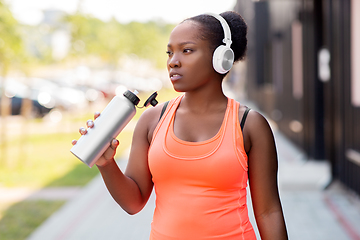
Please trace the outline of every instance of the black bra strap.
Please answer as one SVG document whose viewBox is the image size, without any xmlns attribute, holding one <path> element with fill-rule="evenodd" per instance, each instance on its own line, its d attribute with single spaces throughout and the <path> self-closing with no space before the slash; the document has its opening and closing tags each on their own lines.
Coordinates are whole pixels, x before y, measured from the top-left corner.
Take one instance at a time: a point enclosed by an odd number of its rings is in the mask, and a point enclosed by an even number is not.
<svg viewBox="0 0 360 240">
<path fill-rule="evenodd" d="M 247 116 L 249 112 L 249 111 L 252 109 L 247 107 L 243 115 L 240 125 L 241 127 L 242 132 L 243 130 Z"/>
<path fill-rule="evenodd" d="M 165 112 L 168 104 L 169 104 L 169 101 L 165 102 L 160 115 L 159 120 L 159 122 Z"/>
</svg>

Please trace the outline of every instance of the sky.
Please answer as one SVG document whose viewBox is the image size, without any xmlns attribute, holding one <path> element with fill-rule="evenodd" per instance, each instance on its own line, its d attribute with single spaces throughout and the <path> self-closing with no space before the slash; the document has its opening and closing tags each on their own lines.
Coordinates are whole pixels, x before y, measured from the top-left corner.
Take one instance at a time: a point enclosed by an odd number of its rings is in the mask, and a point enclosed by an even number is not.
<svg viewBox="0 0 360 240">
<path fill-rule="evenodd" d="M 178 0 L 176 1 L 166 0 L 85 0 L 6 0 L 14 16 L 19 22 L 32 25 L 35 25 L 41 21 L 42 17 L 42 10 L 47 9 L 58 9 L 70 13 L 74 13 L 80 4 L 82 13 L 88 13 L 105 21 L 114 16 L 119 22 L 126 23 L 132 21 L 136 21 L 145 22 L 149 20 L 161 19 L 171 23 L 178 23 L 185 18 L 208 12 L 220 13 L 228 10 L 232 10 L 237 0 Z"/>
</svg>

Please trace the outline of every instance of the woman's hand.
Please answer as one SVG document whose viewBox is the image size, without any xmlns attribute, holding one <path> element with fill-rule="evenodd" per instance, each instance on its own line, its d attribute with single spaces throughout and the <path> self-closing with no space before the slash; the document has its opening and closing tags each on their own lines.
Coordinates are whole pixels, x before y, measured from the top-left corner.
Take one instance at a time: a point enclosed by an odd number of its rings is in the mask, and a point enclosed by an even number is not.
<svg viewBox="0 0 360 240">
<path fill-rule="evenodd" d="M 113 160 L 114 157 L 116 153 L 116 150 L 119 144 L 119 141 L 116 139 L 112 139 L 111 143 L 109 147 L 99 159 L 97 160 L 95 164 L 98 166 L 104 166 L 112 160 Z M 92 128 L 94 127 L 94 123 L 92 120 L 88 120 L 86 124 L 88 128 Z M 87 133 L 87 129 L 86 129 L 82 127 L 79 130 L 79 131 L 81 135 L 85 135 Z M 94 114 L 94 119 L 98 118 L 100 115 L 99 111 Z M 77 140 L 73 140 L 72 143 L 74 146 L 77 142 Z"/>
</svg>

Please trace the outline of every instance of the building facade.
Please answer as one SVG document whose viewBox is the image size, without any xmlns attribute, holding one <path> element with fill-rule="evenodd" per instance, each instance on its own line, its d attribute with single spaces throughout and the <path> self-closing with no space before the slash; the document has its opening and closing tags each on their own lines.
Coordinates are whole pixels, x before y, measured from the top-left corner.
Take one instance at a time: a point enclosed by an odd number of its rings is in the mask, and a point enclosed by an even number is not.
<svg viewBox="0 0 360 240">
<path fill-rule="evenodd" d="M 338 179 L 351 189 L 360 194 L 360 20 L 359 14 L 354 14 L 360 12 L 360 1 L 354 0 L 238 0 L 234 9 L 244 17 L 249 26 L 248 39 L 246 89 L 247 97 L 256 103 L 263 112 L 278 124 L 279 128 L 287 137 L 304 150 L 309 159 L 331 161 L 333 179 Z"/>
</svg>

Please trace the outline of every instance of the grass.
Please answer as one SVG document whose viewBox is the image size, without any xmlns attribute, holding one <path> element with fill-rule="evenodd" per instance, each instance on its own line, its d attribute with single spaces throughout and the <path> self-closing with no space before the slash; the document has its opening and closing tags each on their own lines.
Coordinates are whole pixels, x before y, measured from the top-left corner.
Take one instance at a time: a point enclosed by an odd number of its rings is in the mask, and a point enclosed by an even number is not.
<svg viewBox="0 0 360 240">
<path fill-rule="evenodd" d="M 20 138 L 15 139 L 8 143 L 7 150 L 7 158 L 13 162 L 6 162 L 7 167 L 0 169 L 0 182 L 7 187 L 23 187 L 38 188 L 46 186 L 48 183 L 64 176 L 77 164 L 67 150 L 72 146 L 69 143 L 69 139 L 75 138 L 75 134 L 71 133 L 57 133 L 53 134 L 29 135 L 27 141 L 24 145 Z"/>
<path fill-rule="evenodd" d="M 97 167 L 89 168 L 70 153 L 71 144 L 71 140 L 79 137 L 78 133 L 55 133 L 51 134 L 32 135 L 28 137 L 29 143 L 22 147 L 21 139 L 13 139 L 8 145 L 8 156 L 13 162 L 6 167 L 0 167 L 0 181 L 3 186 L 10 187 L 22 187 L 39 188 L 47 186 L 82 186 L 94 177 L 98 172 Z M 118 155 L 122 153 L 130 144 L 131 132 L 124 132 L 119 135 L 119 139 L 122 143 L 119 148 Z"/>
<path fill-rule="evenodd" d="M 0 239 L 13 240 L 20 240 L 25 239 L 45 220 L 54 212 L 62 206 L 66 201 L 40 201 L 25 201 L 17 203 L 6 209 L 4 213 L 4 217 L 0 221 Z"/>
<path fill-rule="evenodd" d="M 84 186 L 99 173 L 96 167 L 90 168 L 75 157 L 70 153 L 71 143 L 71 139 L 79 139 L 78 127 L 83 126 L 86 121 L 91 118 L 93 114 L 89 112 L 84 114 L 66 115 L 58 131 L 51 133 L 34 134 L 22 135 L 10 138 L 6 144 L 7 152 L 6 159 L 1 159 L 0 153 L 0 187 L 27 187 L 32 188 L 53 187 L 76 186 Z M 45 220 L 65 203 L 65 201 L 24 201 L 13 204 L 5 203 L 0 203 L 0 239 L 13 240 L 24 239 L 40 225 Z M 132 135 L 132 131 L 122 131 L 118 137 L 120 144 L 117 153 L 117 157 L 121 156 L 125 150 L 130 147 Z M 171 90 L 161 90 L 157 98 L 160 103 L 169 100 L 179 94 Z M 148 93 L 140 93 L 141 103 L 138 105 L 142 106 L 143 103 L 150 94 Z M 139 109 L 134 119 L 135 122 L 145 109 Z M 42 121 L 37 120 L 32 120 L 31 125 L 42 125 Z M 62 131 L 69 126 L 74 127 L 75 131 Z"/>
<path fill-rule="evenodd" d="M 97 167 L 89 168 L 70 153 L 72 139 L 78 139 L 80 135 L 77 131 L 78 127 L 83 126 L 86 121 L 92 117 L 93 113 L 86 113 L 82 114 L 66 115 L 61 125 L 56 128 L 59 130 L 52 133 L 32 134 L 26 134 L 15 137 L 11 137 L 6 143 L 6 158 L 5 160 L 0 153 L 0 184 L 4 187 L 20 187 L 39 188 L 49 186 L 82 186 L 91 180 L 98 172 Z M 131 131 L 122 131 L 118 137 L 120 144 L 117 153 L 117 157 L 121 155 L 123 151 L 130 147 L 132 135 Z M 164 102 L 179 94 L 171 90 L 162 90 L 159 94 L 157 98 L 159 102 Z M 42 128 L 43 122 L 34 119 L 30 126 Z M 147 93 L 140 93 L 141 102 L 140 107 L 146 99 L 151 94 Z M 136 121 L 145 109 L 139 109 L 133 121 Z M 71 131 L 62 131 L 66 128 L 69 128 L 70 125 Z M 3 149 L 0 143 L 0 151 Z"/>
<path fill-rule="evenodd" d="M 85 185 L 97 175 L 98 171 L 96 167 L 90 168 L 72 155 L 69 151 L 71 147 L 71 139 L 78 137 L 78 134 L 66 133 L 57 133 L 53 134 L 34 135 L 28 138 L 31 142 L 31 147 L 26 150 L 28 155 L 27 159 L 14 165 L 9 168 L 0 168 L 0 182 L 7 187 L 28 187 L 32 188 L 47 187 L 81 186 Z M 30 234 L 45 220 L 63 205 L 66 201 L 30 201 L 26 200 L 9 206 L 0 203 L 0 239 L 15 240 L 24 239 Z M 119 135 L 119 140 L 123 143 L 119 147 L 118 156 L 130 145 L 131 132 L 124 132 Z M 15 155 L 19 139 L 14 139 L 8 146 L 11 154 Z"/>
</svg>

